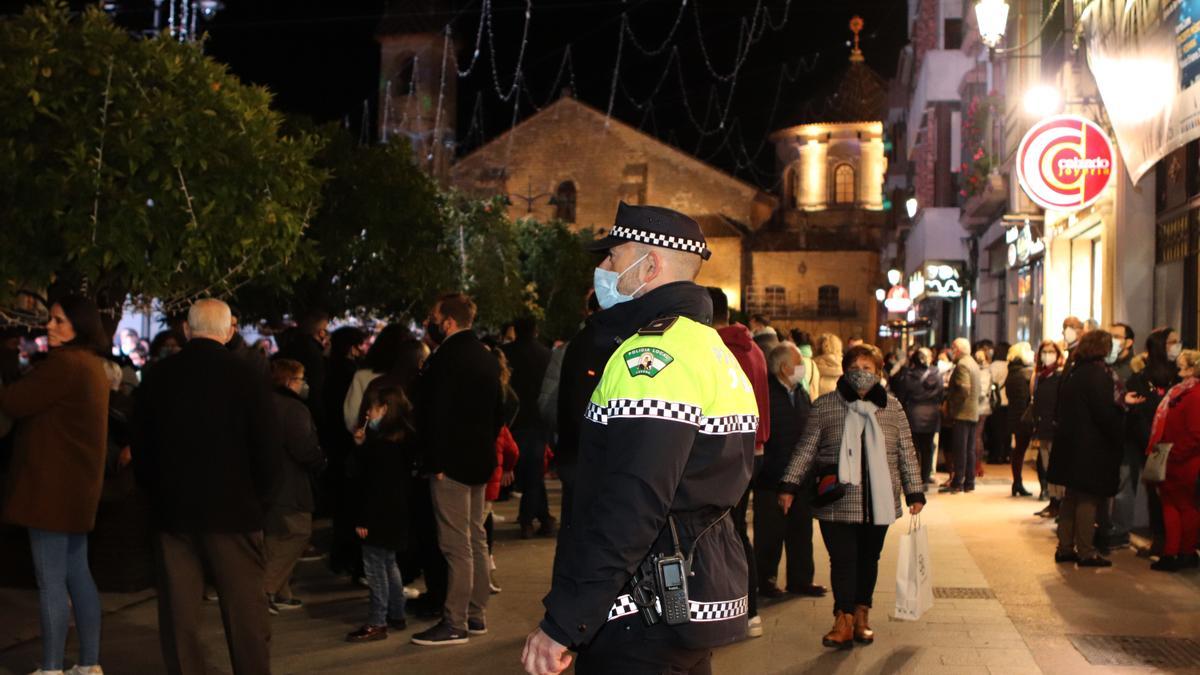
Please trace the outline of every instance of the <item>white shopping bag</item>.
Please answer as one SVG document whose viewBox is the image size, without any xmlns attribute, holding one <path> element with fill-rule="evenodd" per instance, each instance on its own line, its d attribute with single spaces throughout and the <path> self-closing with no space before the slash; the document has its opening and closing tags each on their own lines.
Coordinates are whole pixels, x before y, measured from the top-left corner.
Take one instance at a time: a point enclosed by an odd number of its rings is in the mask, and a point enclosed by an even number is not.
<svg viewBox="0 0 1200 675">
<path fill-rule="evenodd" d="M 899 557 L 897 568 L 895 617 L 899 619 L 916 621 L 933 606 L 933 595 L 931 559 L 926 531 L 920 524 L 919 516 L 913 516 L 910 520 L 909 532 L 901 535 Z"/>
</svg>

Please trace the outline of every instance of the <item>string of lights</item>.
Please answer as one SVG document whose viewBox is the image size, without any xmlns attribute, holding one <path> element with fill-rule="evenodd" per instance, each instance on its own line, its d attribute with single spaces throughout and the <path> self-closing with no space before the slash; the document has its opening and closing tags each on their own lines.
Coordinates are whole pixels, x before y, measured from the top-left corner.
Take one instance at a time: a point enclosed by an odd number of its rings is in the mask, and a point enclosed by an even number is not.
<svg viewBox="0 0 1200 675">
<path fill-rule="evenodd" d="M 623 30 L 627 32 L 631 43 L 636 49 L 644 55 L 651 57 L 656 56 L 666 51 L 667 47 L 671 45 L 677 31 L 682 23 L 684 14 L 687 7 L 687 0 L 681 0 L 680 9 L 667 36 L 658 47 L 651 49 L 643 46 L 638 40 L 632 28 L 627 14 L 623 12 L 621 20 Z"/>
</svg>

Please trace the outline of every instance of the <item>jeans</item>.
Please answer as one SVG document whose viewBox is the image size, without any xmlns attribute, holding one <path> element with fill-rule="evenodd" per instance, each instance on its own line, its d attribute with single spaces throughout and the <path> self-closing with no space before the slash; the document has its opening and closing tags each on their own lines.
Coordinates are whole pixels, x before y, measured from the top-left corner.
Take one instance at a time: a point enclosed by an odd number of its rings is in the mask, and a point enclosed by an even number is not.
<svg viewBox="0 0 1200 675">
<path fill-rule="evenodd" d="M 396 562 L 396 555 L 393 550 L 364 544 L 362 548 L 364 572 L 369 586 L 369 607 L 367 625 L 384 626 L 387 619 L 403 620 L 405 603 L 402 578 Z"/>
<path fill-rule="evenodd" d="M 550 518 L 548 498 L 544 479 L 545 449 L 547 438 L 543 431 L 535 429 L 521 429 L 513 432 L 520 454 L 515 471 L 515 481 L 522 491 L 518 519 L 521 524 L 529 524 L 535 519 L 546 525 Z"/>
<path fill-rule="evenodd" d="M 447 477 L 439 481 L 435 478 L 430 481 L 433 503 L 438 526 L 438 542 L 448 564 L 448 579 L 444 609 L 444 620 L 456 629 L 466 632 L 468 619 L 485 620 L 485 613 L 490 593 L 490 563 L 484 526 L 485 485 L 465 485 Z"/>
<path fill-rule="evenodd" d="M 820 530 L 830 557 L 831 564 L 830 573 L 834 597 L 834 612 L 852 613 L 859 604 L 871 608 L 878 572 L 878 561 L 888 529 L 886 525 L 840 523 L 820 520 Z"/>
<path fill-rule="evenodd" d="M 56 532 L 30 528 L 29 533 L 39 596 L 42 637 L 42 670 L 63 670 L 70 609 L 73 605 L 81 653 L 79 665 L 86 666 L 98 665 L 101 627 L 101 606 L 99 594 L 88 568 L 87 535 Z"/>
<path fill-rule="evenodd" d="M 954 452 L 954 471 L 951 485 L 953 488 L 974 489 L 975 485 L 976 466 L 975 437 L 976 423 L 959 420 L 956 420 L 952 429 L 952 436 Z"/>
<path fill-rule="evenodd" d="M 1081 560 L 1093 557 L 1097 554 L 1094 542 L 1097 510 L 1106 502 L 1104 498 L 1067 488 L 1061 503 L 1058 521 L 1058 553 L 1068 553 L 1073 549 Z"/>
</svg>

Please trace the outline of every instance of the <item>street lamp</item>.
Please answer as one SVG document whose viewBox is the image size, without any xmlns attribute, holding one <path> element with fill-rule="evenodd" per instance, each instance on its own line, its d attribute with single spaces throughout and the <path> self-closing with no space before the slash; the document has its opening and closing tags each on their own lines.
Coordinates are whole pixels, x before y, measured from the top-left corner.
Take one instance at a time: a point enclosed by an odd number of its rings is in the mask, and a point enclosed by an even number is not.
<svg viewBox="0 0 1200 675">
<path fill-rule="evenodd" d="M 886 299 L 886 292 L 883 288 L 876 289 L 875 296 L 877 301 L 882 302 Z"/>
<path fill-rule="evenodd" d="M 900 271 L 896 269 L 890 269 L 887 274 L 887 277 L 890 285 L 893 286 L 899 285 L 902 278 L 902 275 Z"/>
<path fill-rule="evenodd" d="M 905 203 L 906 210 L 909 218 L 914 219 L 919 207 L 918 201 L 915 196 L 908 198 Z"/>
<path fill-rule="evenodd" d="M 1057 89 L 1048 85 L 1037 85 L 1028 90 L 1023 97 L 1023 106 L 1025 111 L 1032 116 L 1040 118 L 1049 116 L 1059 112 L 1062 104 L 1061 95 Z"/>
<path fill-rule="evenodd" d="M 1005 0 L 979 0 L 975 7 L 975 11 L 979 30 L 982 40 L 990 49 L 994 49 L 1004 36 L 1009 12 L 1009 3 Z"/>
</svg>

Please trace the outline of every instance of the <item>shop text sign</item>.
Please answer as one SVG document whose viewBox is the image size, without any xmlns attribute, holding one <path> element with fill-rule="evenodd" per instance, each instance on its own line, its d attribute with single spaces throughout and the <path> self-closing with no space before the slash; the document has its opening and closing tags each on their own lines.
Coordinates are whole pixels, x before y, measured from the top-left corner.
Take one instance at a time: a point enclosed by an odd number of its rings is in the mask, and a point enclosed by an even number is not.
<svg viewBox="0 0 1200 675">
<path fill-rule="evenodd" d="M 1115 156 L 1112 144 L 1102 129 L 1087 119 L 1072 115 L 1060 115 L 1044 119 L 1034 125 L 1024 137 L 1019 145 L 1016 165 L 1019 182 L 1029 198 L 1043 208 L 1064 211 L 1075 211 L 1089 206 L 1099 198 L 1110 182 L 1114 173 Z"/>
</svg>

